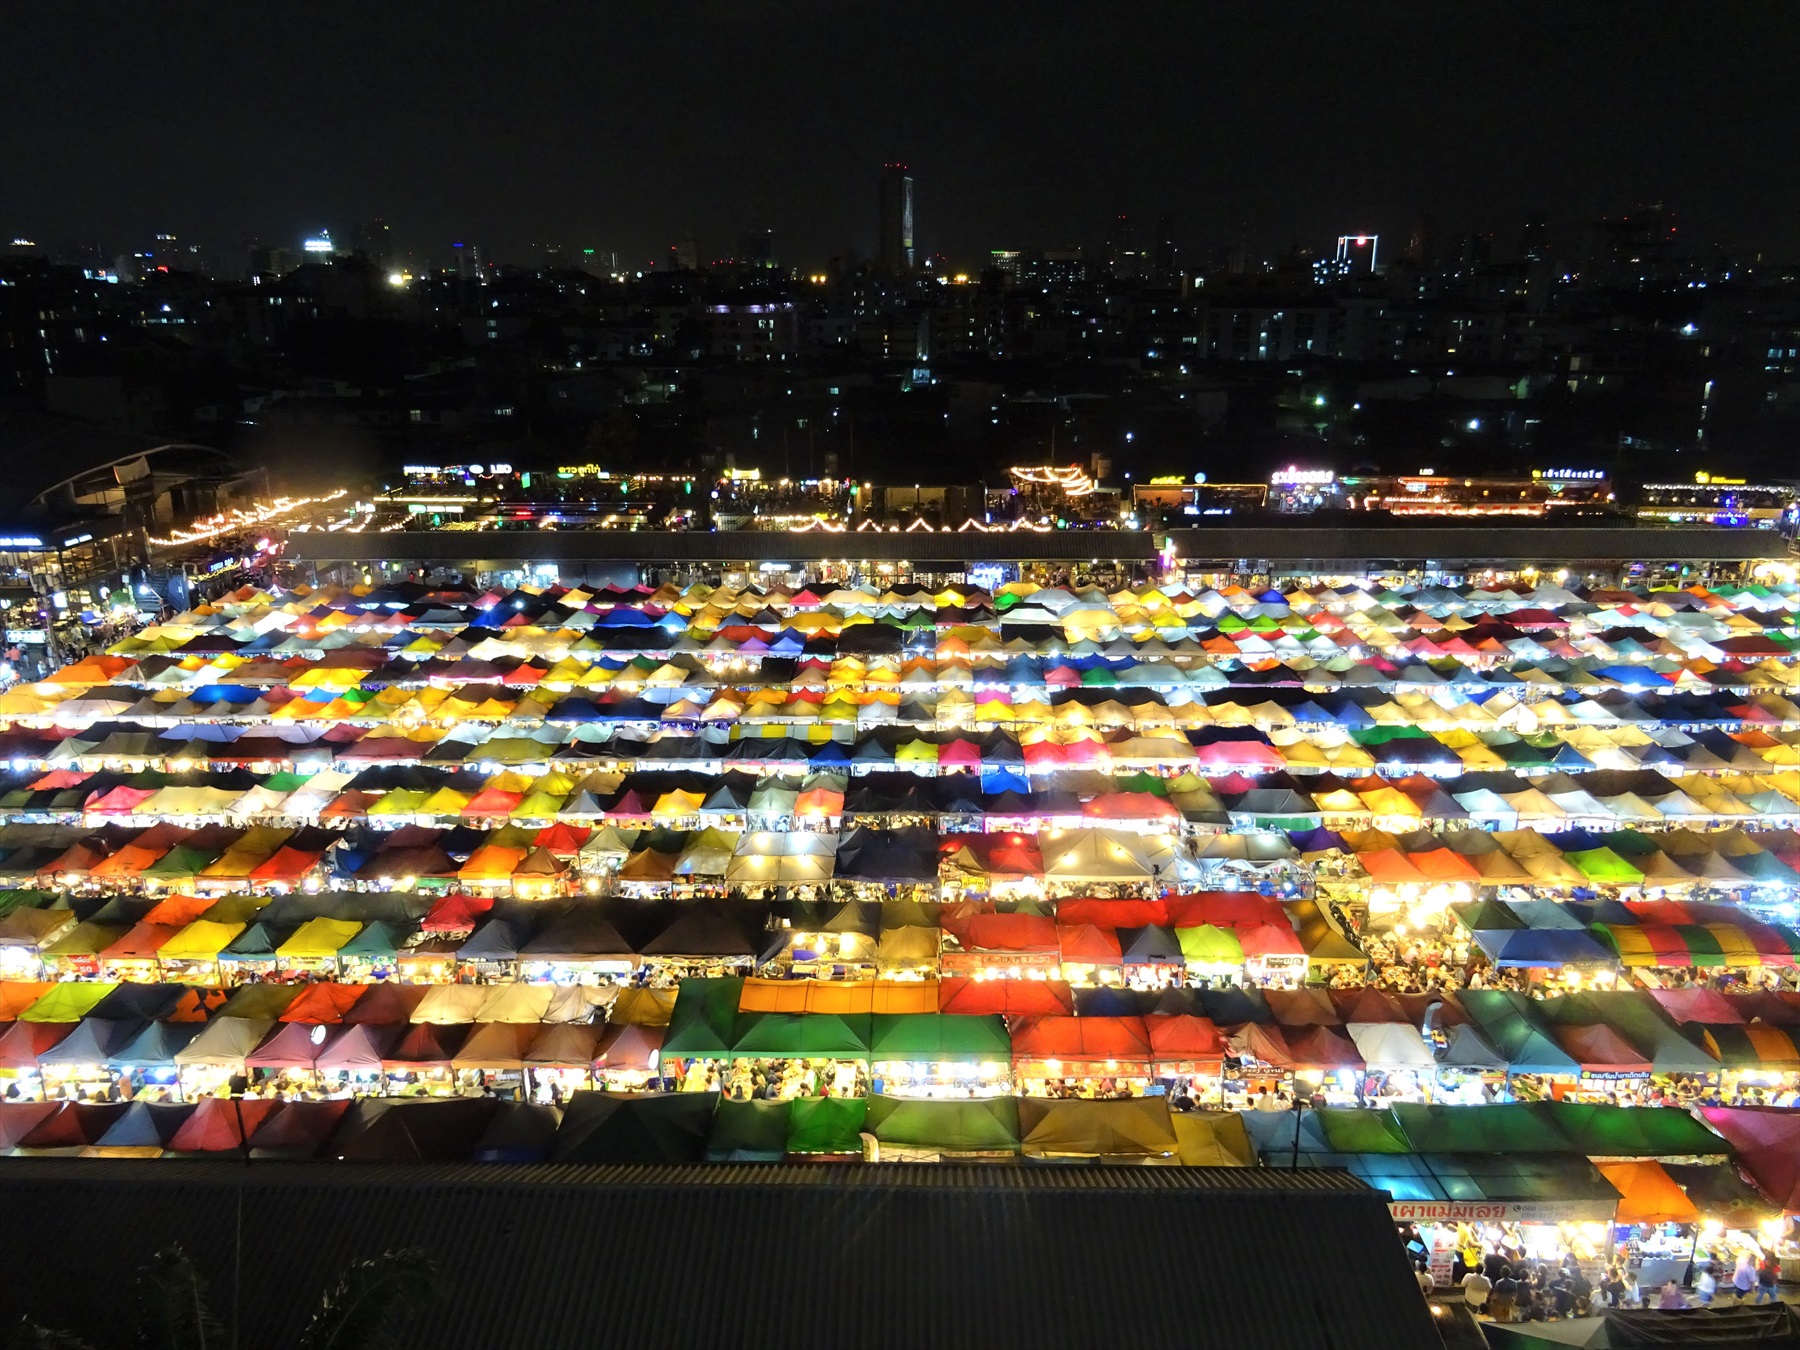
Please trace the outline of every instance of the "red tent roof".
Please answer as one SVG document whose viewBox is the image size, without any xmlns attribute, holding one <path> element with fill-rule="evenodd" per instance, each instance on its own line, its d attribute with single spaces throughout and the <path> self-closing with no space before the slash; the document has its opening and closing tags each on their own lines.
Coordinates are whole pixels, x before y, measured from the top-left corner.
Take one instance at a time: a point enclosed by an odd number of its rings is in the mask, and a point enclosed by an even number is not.
<svg viewBox="0 0 1800 1350">
<path fill-rule="evenodd" d="M 1699 1109 L 1701 1117 L 1730 1143 L 1737 1154 L 1737 1161 L 1769 1199 L 1789 1213 L 1800 1212 L 1800 1112 L 1785 1109 L 1748 1107 L 1703 1107 Z"/>
<path fill-rule="evenodd" d="M 1223 1037 L 1218 1028 L 1208 1019 L 1186 1014 L 1157 1014 L 1144 1017 L 1154 1061 L 1160 1066 L 1186 1065 L 1202 1065 L 1215 1068 L 1221 1063 L 1226 1049 Z"/>
<path fill-rule="evenodd" d="M 1741 1024 L 1748 1020 L 1735 1001 L 1727 998 L 1719 991 L 1704 986 L 1675 989 L 1654 989 L 1647 991 L 1667 1015 L 1677 1023 Z"/>
<path fill-rule="evenodd" d="M 1290 1030 L 1285 1033 L 1286 1044 L 1294 1067 L 1304 1069 L 1362 1068 L 1365 1064 L 1354 1044 L 1347 1036 L 1323 1026 L 1314 1026 L 1302 1031 Z"/>
<path fill-rule="evenodd" d="M 1167 905 L 1163 900 L 1087 898 L 1071 898 L 1056 902 L 1056 920 L 1064 925 L 1092 925 L 1102 928 L 1134 928 L 1150 926 L 1169 926 L 1169 913 Z"/>
<path fill-rule="evenodd" d="M 0 1148 L 12 1148 L 43 1121 L 58 1109 L 59 1104 L 52 1102 L 0 1102 Z"/>
<path fill-rule="evenodd" d="M 1148 1029 L 1142 1017 L 1083 1017 L 1050 1015 L 1022 1018 L 1012 1027 L 1012 1046 L 1015 1063 L 1025 1061 L 1044 1068 L 1054 1076 L 1058 1064 L 1072 1073 L 1142 1070 L 1152 1057 Z"/>
<path fill-rule="evenodd" d="M 240 1149 L 244 1143 L 244 1131 L 254 1133 L 261 1124 L 287 1104 L 273 1099 L 204 1097 L 167 1144 L 170 1152 L 223 1153 Z"/>
<path fill-rule="evenodd" d="M 1202 892 L 1167 896 L 1165 903 L 1170 927 L 1197 927 L 1209 923 L 1220 928 L 1242 928 L 1268 924 L 1287 924 L 1285 913 L 1274 899 L 1251 892 Z"/>
<path fill-rule="evenodd" d="M 351 1103 L 348 1099 L 289 1102 L 250 1131 L 249 1144 L 252 1151 L 278 1151 L 289 1154 L 314 1152 L 328 1139 L 346 1113 Z"/>
<path fill-rule="evenodd" d="M 314 1067 L 319 1070 L 345 1070 L 361 1072 L 377 1072 L 382 1068 L 383 1051 L 400 1040 L 406 1028 L 393 1024 L 356 1023 L 346 1027 L 319 1051 Z"/>
<path fill-rule="evenodd" d="M 288 1022 L 282 1025 L 245 1059 L 246 1068 L 258 1069 L 311 1069 L 317 1056 L 326 1043 L 325 1038 L 315 1039 L 315 1031 L 323 1031 L 323 1024 Z M 324 1031 L 327 1038 L 331 1033 Z"/>
<path fill-rule="evenodd" d="M 1268 923 L 1233 929 L 1246 957 L 1270 955 L 1305 955 L 1304 949 L 1292 927 L 1284 921 L 1280 924 Z"/>
<path fill-rule="evenodd" d="M 1342 1018 L 1326 990 L 1316 988 L 1304 988 L 1292 990 L 1271 989 L 1264 991 L 1264 997 L 1277 1023 L 1286 1029 L 1316 1025 L 1339 1026 Z"/>
<path fill-rule="evenodd" d="M 78 1148 L 94 1144 L 128 1108 L 129 1103 L 70 1103 L 62 1103 L 60 1109 L 45 1118 L 18 1139 L 16 1146 L 25 1149 L 45 1149 Z"/>
<path fill-rule="evenodd" d="M 412 1013 L 428 992 L 426 986 L 383 982 L 364 987 L 367 991 L 341 1016 L 345 1023 L 404 1024 L 410 1021 Z"/>
<path fill-rule="evenodd" d="M 1059 949 L 1055 922 L 1047 916 L 1020 913 L 1004 914 L 975 914 L 963 921 L 958 936 L 965 950 L 1057 953 Z"/>
<path fill-rule="evenodd" d="M 412 1070 L 428 1068 L 448 1068 L 454 1055 L 468 1038 L 472 1024 L 450 1024 L 417 1023 L 410 1026 L 398 1045 L 383 1057 L 383 1068 L 390 1070 Z"/>
<path fill-rule="evenodd" d="M 544 848 L 554 855 L 561 857 L 574 856 L 593 833 L 590 827 L 559 821 L 542 829 L 534 839 L 534 846 Z"/>
<path fill-rule="evenodd" d="M 1119 965 L 1122 960 L 1121 946 L 1114 930 L 1100 928 L 1091 924 L 1065 925 L 1055 927 L 1061 962 L 1074 964 Z"/>
<path fill-rule="evenodd" d="M 0 1038 L 0 1067 L 19 1069 L 35 1069 L 40 1055 L 57 1044 L 74 1031 L 78 1023 L 42 1023 L 21 1021 L 13 1024 Z"/>
<path fill-rule="evenodd" d="M 1556 1026 L 1551 1028 L 1555 1041 L 1588 1072 L 1603 1073 L 1650 1073 L 1651 1063 L 1608 1026 L 1597 1024 L 1589 1026 Z"/>
<path fill-rule="evenodd" d="M 1296 1065 L 1286 1039 L 1280 1028 L 1271 1024 L 1247 1023 L 1233 1031 L 1228 1039 L 1233 1056 L 1277 1068 L 1290 1068 Z"/>
<path fill-rule="evenodd" d="M 493 898 L 462 894 L 451 894 L 436 902 L 420 926 L 424 932 L 449 932 L 470 931 L 479 925 L 480 920 L 493 906 Z"/>
<path fill-rule="evenodd" d="M 1065 982 L 1056 981 L 1004 979 L 978 980 L 968 976 L 952 975 L 941 978 L 938 987 L 939 1011 L 958 1014 L 1023 1016 L 1073 1013 L 1073 993 Z"/>
</svg>

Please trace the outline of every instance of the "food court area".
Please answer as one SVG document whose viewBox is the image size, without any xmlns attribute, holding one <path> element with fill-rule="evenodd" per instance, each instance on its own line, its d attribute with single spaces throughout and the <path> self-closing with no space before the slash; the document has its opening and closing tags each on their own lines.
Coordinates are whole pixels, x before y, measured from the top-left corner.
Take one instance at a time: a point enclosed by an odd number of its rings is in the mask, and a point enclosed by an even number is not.
<svg viewBox="0 0 1800 1350">
<path fill-rule="evenodd" d="M 1628 1262 L 1642 1281 L 1698 1252 L 1791 1254 L 1787 1215 L 1800 1204 L 1800 810 L 1799 595 L 1791 588 L 1385 587 L 1341 581 L 1308 589 L 756 588 L 465 591 L 408 583 L 344 590 L 235 592 L 0 696 L 0 1018 L 0 1147 L 31 1153 L 604 1161 L 942 1157 L 1346 1168 L 1382 1189 L 1445 1284 L 1471 1245 L 1528 1259 Z"/>
</svg>

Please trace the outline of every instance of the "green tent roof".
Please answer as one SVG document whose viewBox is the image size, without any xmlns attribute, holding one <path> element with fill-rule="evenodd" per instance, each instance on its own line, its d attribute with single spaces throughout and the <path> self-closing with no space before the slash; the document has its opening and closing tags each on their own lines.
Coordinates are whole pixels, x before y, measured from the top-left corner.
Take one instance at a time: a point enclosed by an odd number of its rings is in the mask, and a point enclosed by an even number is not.
<svg viewBox="0 0 1800 1350">
<path fill-rule="evenodd" d="M 1719 1063 L 1705 1050 L 1685 1038 L 1660 1012 L 1646 993 L 1636 990 L 1588 991 L 1541 1000 L 1534 1003 L 1545 1021 L 1565 1025 L 1591 1025 L 1602 1022 L 1622 1035 L 1638 1052 L 1649 1059 L 1655 1072 L 1685 1072 L 1706 1073 L 1718 1071 Z M 1694 926 L 1683 926 L 1684 935 Z"/>
<path fill-rule="evenodd" d="M 713 1119 L 706 1154 L 708 1161 L 780 1161 L 785 1155 L 790 1126 L 790 1101 L 743 1101 L 721 1100 Z"/>
<path fill-rule="evenodd" d="M 662 1050 L 664 1057 L 725 1057 L 730 1050 L 742 987 L 742 979 L 737 977 L 681 980 Z"/>
<path fill-rule="evenodd" d="M 1482 1036 L 1506 1062 L 1513 1071 L 1533 1073 L 1579 1074 L 1579 1064 L 1557 1045 L 1541 1022 L 1542 1013 L 1532 1000 L 1509 991 L 1459 990 L 1457 1000 L 1471 1016 Z"/>
<path fill-rule="evenodd" d="M 1177 928 L 1176 934 L 1185 960 L 1197 964 L 1242 965 L 1245 959 L 1240 942 L 1232 931 L 1207 924 L 1192 927 Z"/>
<path fill-rule="evenodd" d="M 1565 853 L 1564 857 L 1581 871 L 1589 880 L 1599 884 L 1622 885 L 1636 885 L 1644 882 L 1644 874 L 1612 849 L 1604 846 L 1599 848 Z"/>
<path fill-rule="evenodd" d="M 797 1014 L 765 1012 L 740 1014 L 730 1052 L 732 1058 L 800 1058 L 867 1059 L 869 1054 L 870 1017 L 866 1014 Z M 664 1054 L 670 1053 L 665 1039 Z"/>
<path fill-rule="evenodd" d="M 875 1061 L 912 1061 L 932 1063 L 956 1063 L 1009 1062 L 1011 1055 L 1010 1037 L 1000 1015 L 917 1014 L 875 1014 L 870 1043 L 870 1058 Z"/>
<path fill-rule="evenodd" d="M 173 848 L 142 873 L 144 877 L 164 879 L 193 877 L 221 855 L 221 851 L 206 850 L 183 845 Z"/>
<path fill-rule="evenodd" d="M 51 892 L 28 889 L 0 890 L 0 918 L 16 909 L 26 907 L 41 908 L 49 906 L 55 897 Z"/>
<path fill-rule="evenodd" d="M 369 922 L 355 937 L 338 950 L 338 957 L 390 957 L 397 954 L 399 947 L 399 938 L 392 925 L 383 920 Z"/>
<path fill-rule="evenodd" d="M 1493 900 L 1478 901 L 1452 904 L 1448 908 L 1453 917 L 1466 931 L 1516 931 L 1524 929 L 1527 925 L 1505 902 Z"/>
<path fill-rule="evenodd" d="M 279 935 L 263 923 L 257 922 L 251 924 L 219 954 L 217 959 L 222 961 L 273 960 L 281 939 Z"/>
<path fill-rule="evenodd" d="M 1490 1153 L 1521 1154 L 1568 1153 L 1575 1151 L 1566 1135 L 1528 1104 L 1493 1104 L 1475 1108 L 1400 1104 L 1389 1108 L 1415 1153 L 1485 1154 Z"/>
<path fill-rule="evenodd" d="M 859 1152 L 869 1098 L 812 1098 L 802 1097 L 791 1101 L 790 1128 L 785 1142 L 786 1152 L 795 1154 Z"/>
<path fill-rule="evenodd" d="M 1316 1119 L 1331 1149 L 1336 1152 L 1354 1154 L 1407 1154 L 1412 1152 L 1412 1147 L 1398 1121 L 1389 1110 L 1327 1108 L 1315 1112 Z"/>
<path fill-rule="evenodd" d="M 1573 1151 L 1592 1157 L 1630 1157 L 1637 1158 L 1704 1156 L 1731 1153 L 1730 1145 L 1698 1119 L 1683 1111 L 1567 1102 L 1539 1102 L 1529 1107 L 1569 1138 Z"/>
<path fill-rule="evenodd" d="M 913 1100 L 879 1095 L 869 1098 L 866 1126 L 884 1144 L 957 1152 L 1019 1149 L 1021 1139 L 1017 1098 L 1003 1097 L 969 1100 Z"/>
<path fill-rule="evenodd" d="M 1351 728 L 1349 735 L 1358 745 L 1366 748 L 1384 745 L 1396 740 L 1429 739 L 1429 733 L 1416 726 L 1383 726 Z"/>
<path fill-rule="evenodd" d="M 1610 1219 L 1620 1195 L 1587 1158 L 1571 1154 L 1524 1156 L 1445 1155 L 1433 1153 L 1422 1160 L 1450 1200 L 1462 1202 L 1533 1201 L 1586 1202 L 1594 1207 L 1588 1217 L 1595 1219 Z M 1494 1108 L 1447 1108 L 1480 1114 Z"/>
<path fill-rule="evenodd" d="M 119 987 L 115 982 L 64 982 L 56 984 L 21 1013 L 20 1021 L 39 1023 L 74 1023 L 88 1015 L 99 1002 Z"/>
</svg>

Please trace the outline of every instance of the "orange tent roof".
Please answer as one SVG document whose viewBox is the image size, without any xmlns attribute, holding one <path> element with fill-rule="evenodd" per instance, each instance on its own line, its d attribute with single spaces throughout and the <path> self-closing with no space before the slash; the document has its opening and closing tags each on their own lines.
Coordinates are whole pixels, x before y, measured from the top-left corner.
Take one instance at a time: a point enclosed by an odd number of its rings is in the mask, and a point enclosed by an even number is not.
<svg viewBox="0 0 1800 1350">
<path fill-rule="evenodd" d="M 1431 881 L 1479 883 L 1482 879 L 1480 873 L 1468 859 L 1448 848 L 1441 847 L 1412 853 L 1406 855 L 1407 861 Z"/>
<path fill-rule="evenodd" d="M 934 1013 L 939 1011 L 936 981 L 866 981 L 786 980 L 749 978 L 744 981 L 739 1003 L 739 1012 L 865 1014 Z"/>
<path fill-rule="evenodd" d="M 1356 858 L 1374 882 L 1387 885 L 1426 884 L 1430 879 L 1403 854 L 1395 849 L 1383 849 L 1371 852 L 1357 854 Z"/>
<path fill-rule="evenodd" d="M 1651 1224 L 1669 1222 L 1693 1223 L 1699 1220 L 1699 1213 L 1684 1191 L 1669 1176 L 1659 1162 L 1645 1160 L 1596 1164 L 1598 1169 L 1622 1196 L 1615 1215 L 1615 1222 L 1622 1224 Z"/>
<path fill-rule="evenodd" d="M 216 897 L 176 894 L 169 896 L 160 902 L 145 915 L 145 922 L 180 927 L 198 920 L 216 901 Z"/>
<path fill-rule="evenodd" d="M 341 1022 L 348 1011 L 372 986 L 326 982 L 309 985 L 279 1016 L 279 1021 L 333 1024 Z"/>
<path fill-rule="evenodd" d="M 42 981 L 0 981 L 0 1022 L 15 1022 L 21 1013 L 49 991 L 51 983 Z"/>
</svg>

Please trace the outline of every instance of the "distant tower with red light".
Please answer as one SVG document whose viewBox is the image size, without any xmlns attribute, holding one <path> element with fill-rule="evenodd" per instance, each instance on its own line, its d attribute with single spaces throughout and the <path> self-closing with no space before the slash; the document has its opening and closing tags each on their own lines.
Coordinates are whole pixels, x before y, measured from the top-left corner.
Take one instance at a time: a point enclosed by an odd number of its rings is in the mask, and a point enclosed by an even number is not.
<svg viewBox="0 0 1800 1350">
<path fill-rule="evenodd" d="M 1378 234 L 1340 236 L 1337 242 L 1337 275 L 1345 277 L 1374 275 L 1377 265 Z"/>
</svg>

